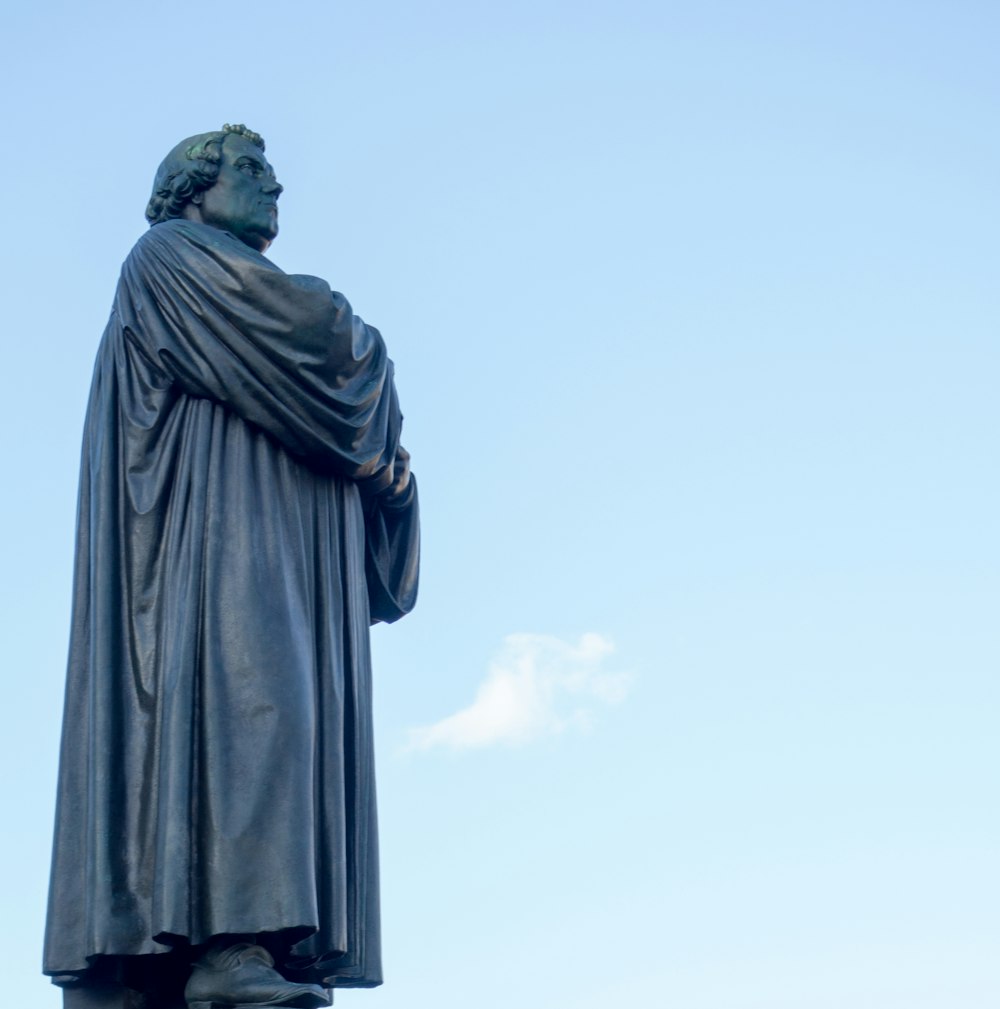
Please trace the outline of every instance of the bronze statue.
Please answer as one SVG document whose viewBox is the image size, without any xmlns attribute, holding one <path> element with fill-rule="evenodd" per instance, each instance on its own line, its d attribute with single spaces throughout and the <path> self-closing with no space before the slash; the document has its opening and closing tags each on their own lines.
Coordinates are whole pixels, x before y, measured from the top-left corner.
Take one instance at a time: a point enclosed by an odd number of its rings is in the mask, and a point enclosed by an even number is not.
<svg viewBox="0 0 1000 1009">
<path fill-rule="evenodd" d="M 72 622 L 52 874 L 44 965 L 70 1009 L 148 1005 L 152 1007 L 319 1006 L 336 986 L 373 986 L 381 983 L 377 854 L 368 627 L 406 614 L 415 602 L 419 548 L 416 487 L 399 440 L 401 416 L 384 341 L 322 279 L 285 274 L 262 255 L 276 236 L 279 186 L 257 133 L 230 125 L 180 142 L 162 162 L 146 214 L 151 226 L 126 259 L 98 354 L 83 439 Z"/>
</svg>

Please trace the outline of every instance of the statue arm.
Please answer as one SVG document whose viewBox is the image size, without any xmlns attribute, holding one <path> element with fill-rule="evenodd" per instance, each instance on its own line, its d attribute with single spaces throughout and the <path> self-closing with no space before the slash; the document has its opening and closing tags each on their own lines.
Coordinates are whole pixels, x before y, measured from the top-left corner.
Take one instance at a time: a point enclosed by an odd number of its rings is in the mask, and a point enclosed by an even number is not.
<svg viewBox="0 0 1000 1009">
<path fill-rule="evenodd" d="M 289 452 L 316 467 L 358 480 L 367 495 L 382 493 L 400 481 L 397 464 L 401 418 L 393 382 L 393 369 L 380 334 L 354 314 L 348 302 L 318 278 L 288 275 L 225 233 L 183 222 L 169 222 L 155 227 L 136 247 L 123 269 L 124 313 L 134 320 L 130 335 L 186 394 L 216 400 L 279 441 Z"/>
</svg>

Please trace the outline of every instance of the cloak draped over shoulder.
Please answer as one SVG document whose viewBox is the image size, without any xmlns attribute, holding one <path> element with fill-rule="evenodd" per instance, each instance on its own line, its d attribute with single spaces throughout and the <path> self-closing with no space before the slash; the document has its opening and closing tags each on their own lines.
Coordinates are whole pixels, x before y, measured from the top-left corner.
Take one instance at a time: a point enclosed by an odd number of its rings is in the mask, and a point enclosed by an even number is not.
<svg viewBox="0 0 1000 1009">
<path fill-rule="evenodd" d="M 379 332 L 354 316 L 347 301 L 317 278 L 286 274 L 231 235 L 203 224 L 171 219 L 142 236 L 124 264 L 110 320 L 98 353 L 84 432 L 69 661 L 44 970 L 59 984 L 83 978 L 106 957 L 144 956 L 225 934 L 270 934 L 301 978 L 339 985 L 375 985 L 381 980 L 368 624 L 400 618 L 415 602 L 419 545 L 416 491 L 399 438 L 401 421 L 390 362 Z"/>
</svg>

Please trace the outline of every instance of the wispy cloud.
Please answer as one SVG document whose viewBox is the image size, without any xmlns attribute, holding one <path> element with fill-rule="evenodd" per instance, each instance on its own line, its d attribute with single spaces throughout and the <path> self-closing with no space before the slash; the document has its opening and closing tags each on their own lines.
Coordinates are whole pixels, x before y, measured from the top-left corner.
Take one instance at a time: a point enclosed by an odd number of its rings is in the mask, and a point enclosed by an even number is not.
<svg viewBox="0 0 1000 1009">
<path fill-rule="evenodd" d="M 549 635 L 518 633 L 507 636 L 472 704 L 432 725 L 411 730 L 408 749 L 424 750 L 439 746 L 458 750 L 485 747 L 498 744 L 519 745 L 544 736 L 556 735 L 570 729 L 587 729 L 592 723 L 596 707 L 621 701 L 629 690 L 631 677 L 626 673 L 602 671 L 602 664 L 615 648 L 610 640 L 596 633 L 584 633 L 575 645 Z"/>
</svg>

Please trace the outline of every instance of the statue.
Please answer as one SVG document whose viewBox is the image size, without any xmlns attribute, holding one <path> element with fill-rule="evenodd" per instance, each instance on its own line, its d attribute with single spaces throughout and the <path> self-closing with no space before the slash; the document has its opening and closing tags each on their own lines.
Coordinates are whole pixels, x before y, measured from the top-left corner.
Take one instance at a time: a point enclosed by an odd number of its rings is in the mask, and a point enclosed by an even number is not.
<svg viewBox="0 0 1000 1009">
<path fill-rule="evenodd" d="M 380 333 L 353 314 L 348 301 L 317 277 L 287 275 L 263 256 L 277 233 L 278 185 L 258 135 L 239 124 L 181 141 L 159 167 L 146 214 L 151 226 L 127 257 L 96 363 L 83 438 L 72 621 L 44 970 L 63 990 L 66 1009 L 308 1007 L 330 1004 L 334 987 L 381 984 L 377 849 L 368 632 L 370 623 L 397 620 L 415 603 L 419 548 L 416 486 L 399 440 L 401 420 L 390 362 Z"/>
</svg>

